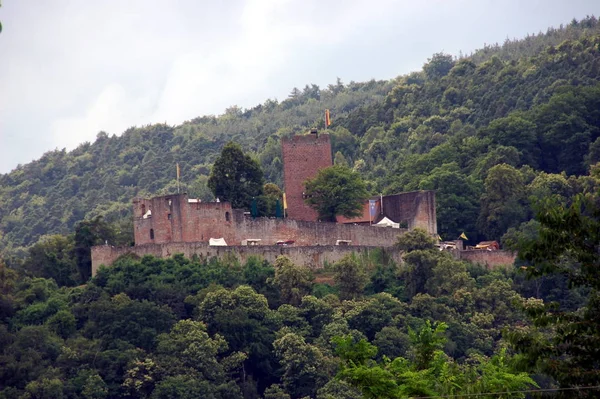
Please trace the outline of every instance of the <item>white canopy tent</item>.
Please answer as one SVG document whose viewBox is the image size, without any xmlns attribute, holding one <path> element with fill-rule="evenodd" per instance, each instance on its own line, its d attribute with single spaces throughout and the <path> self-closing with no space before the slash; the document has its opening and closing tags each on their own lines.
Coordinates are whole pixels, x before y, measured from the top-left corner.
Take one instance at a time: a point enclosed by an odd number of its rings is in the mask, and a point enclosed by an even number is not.
<svg viewBox="0 0 600 399">
<path fill-rule="evenodd" d="M 209 241 L 209 246 L 227 246 L 227 244 L 224 238 L 210 238 Z"/>
<path fill-rule="evenodd" d="M 372 226 L 383 227 L 387 227 L 398 228 L 400 227 L 399 223 L 396 223 L 386 217 L 383 217 L 383 219 L 377 223 Z"/>
</svg>

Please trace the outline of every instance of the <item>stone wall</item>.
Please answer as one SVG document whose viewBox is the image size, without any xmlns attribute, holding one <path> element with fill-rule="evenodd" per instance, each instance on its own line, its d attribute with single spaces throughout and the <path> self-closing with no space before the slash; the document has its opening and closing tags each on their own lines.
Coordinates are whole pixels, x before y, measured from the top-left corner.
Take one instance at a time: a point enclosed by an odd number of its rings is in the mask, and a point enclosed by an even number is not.
<svg viewBox="0 0 600 399">
<path fill-rule="evenodd" d="M 319 170 L 333 165 L 330 138 L 328 134 L 310 134 L 295 136 L 282 140 L 282 151 L 284 170 L 284 181 L 287 204 L 287 214 L 289 218 L 297 220 L 312 221 L 316 221 L 318 215 L 314 210 L 304 203 L 304 183 L 307 179 L 315 177 Z"/>
<path fill-rule="evenodd" d="M 396 229 L 384 227 L 376 227 L 360 225 L 347 225 L 328 222 L 310 222 L 287 219 L 276 219 L 262 218 L 252 219 L 248 218 L 235 224 L 236 241 L 233 245 L 240 244 L 243 239 L 261 239 L 261 245 L 271 245 L 280 240 L 295 240 L 295 245 L 302 246 L 325 245 L 335 245 L 337 240 L 350 240 L 352 246 L 363 245 L 369 246 L 388 247 L 394 245 L 399 235 L 405 233 L 407 229 Z"/>
<path fill-rule="evenodd" d="M 403 234 L 407 230 L 347 224 L 339 224 L 327 222 L 310 222 L 293 220 L 289 218 L 283 219 L 259 218 L 253 219 L 247 216 L 240 210 L 232 210 L 228 202 L 190 203 L 186 194 L 178 194 L 145 200 L 137 198 L 134 202 L 134 232 L 136 245 L 157 244 L 172 242 L 208 242 L 210 238 L 224 238 L 228 245 L 240 245 L 245 239 L 260 239 L 262 245 L 272 245 L 281 240 L 294 240 L 296 245 L 335 245 L 337 240 L 349 240 L 355 245 L 381 246 L 386 247 L 394 244 L 398 235 Z M 153 211 L 151 217 L 145 219 L 142 215 L 142 209 Z"/>
<path fill-rule="evenodd" d="M 209 238 L 225 238 L 227 242 L 235 242 L 235 235 L 232 228 L 233 220 L 233 211 L 229 202 L 190 202 L 186 194 L 175 194 L 149 199 L 142 199 L 138 198 L 134 200 L 134 237 L 136 245 L 157 244 L 171 242 L 208 242 Z M 151 216 L 146 218 L 142 215 L 151 209 Z"/>
<path fill-rule="evenodd" d="M 353 246 L 306 246 L 302 247 L 286 246 L 238 246 L 216 247 L 203 243 L 178 243 L 149 244 L 131 247 L 96 246 L 92 248 L 92 276 L 94 276 L 101 265 L 110 266 L 120 256 L 131 254 L 141 257 L 151 255 L 161 258 L 167 258 L 176 254 L 180 253 L 187 257 L 195 255 L 205 259 L 215 257 L 234 256 L 244 263 L 250 256 L 258 256 L 272 263 L 280 255 L 288 256 L 296 265 L 303 265 L 315 269 L 323 268 L 325 264 L 337 262 L 349 253 L 355 253 L 361 256 L 366 256 L 375 251 L 384 251 L 387 257 L 397 263 L 401 263 L 401 252 L 395 248 L 384 248 L 364 246 L 359 247 Z"/>
<path fill-rule="evenodd" d="M 474 263 L 485 265 L 489 269 L 495 268 L 501 266 L 506 266 L 511 267 L 514 263 L 517 254 L 515 252 L 500 250 L 496 251 L 480 250 L 465 250 L 463 251 L 453 251 L 454 255 L 459 259 Z"/>
<path fill-rule="evenodd" d="M 436 212 L 435 191 L 428 190 L 422 191 L 407 192 L 391 195 L 384 196 L 382 213 L 390 219 L 397 223 L 404 224 L 411 230 L 415 228 L 419 228 L 423 229 L 432 235 L 437 236 L 437 219 Z"/>
</svg>

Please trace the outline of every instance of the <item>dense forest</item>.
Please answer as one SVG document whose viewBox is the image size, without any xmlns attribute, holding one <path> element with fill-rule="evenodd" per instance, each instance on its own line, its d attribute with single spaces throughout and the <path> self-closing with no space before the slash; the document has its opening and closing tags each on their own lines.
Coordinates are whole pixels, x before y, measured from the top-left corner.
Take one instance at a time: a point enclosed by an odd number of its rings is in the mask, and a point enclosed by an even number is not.
<svg viewBox="0 0 600 399">
<path fill-rule="evenodd" d="M 526 390 L 546 388 L 552 397 L 597 397 L 598 392 L 584 388 L 600 384 L 600 281 L 597 270 L 600 254 L 600 22 L 591 17 L 524 38 L 486 47 L 469 55 L 434 54 L 419 71 L 390 80 L 294 88 L 285 101 L 269 100 L 251 109 L 228 108 L 223 115 L 199 117 L 178 126 L 156 125 L 130 128 L 119 136 L 99 132 L 95 143 L 84 143 L 73 151 L 55 150 L 0 177 L 0 398 L 312 398 L 327 399 L 394 398 L 476 395 L 483 397 L 526 397 Z M 230 141 L 238 143 L 263 169 L 265 180 L 282 188 L 281 138 L 324 127 L 323 109 L 331 109 L 331 134 L 336 164 L 347 165 L 363 177 L 370 194 L 426 189 L 436 190 L 438 229 L 443 239 L 455 239 L 464 231 L 472 242 L 488 237 L 520 252 L 516 265 L 496 271 L 458 261 L 435 247 L 431 238 L 418 229 L 397 239 L 403 252 L 403 264 L 392 263 L 383 250 L 367 257 L 351 256 L 315 272 L 282 256 L 272 265 L 256 257 L 242 264 L 235 259 L 126 257 L 89 279 L 89 248 L 93 245 L 131 243 L 131 198 L 176 192 L 176 164 L 180 164 L 183 189 L 192 196 L 210 201 L 209 173 L 222 148 Z"/>
<path fill-rule="evenodd" d="M 175 163 L 180 163 L 183 187 L 193 197 L 211 198 L 207 183 L 210 167 L 226 142 L 235 141 L 260 162 L 267 180 L 282 187 L 281 137 L 305 132 L 312 127 L 324 128 L 323 111 L 330 108 L 332 116 L 331 132 L 336 162 L 349 164 L 365 178 L 373 194 L 423 189 L 437 189 L 439 228 L 442 239 L 455 239 L 463 230 L 471 240 L 500 239 L 507 230 L 531 219 L 531 200 L 550 190 L 561 196 L 593 190 L 595 182 L 588 177 L 590 166 L 600 160 L 600 46 L 600 23 L 592 17 L 521 40 L 507 41 L 502 45 L 488 46 L 467 57 L 455 58 L 446 54 L 434 54 L 421 70 L 389 81 L 336 83 L 324 88 L 309 84 L 302 90 L 295 88 L 284 101 L 271 100 L 247 110 L 232 105 L 223 115 L 199 117 L 177 126 L 157 125 L 130 128 L 119 136 L 99 132 L 95 143 L 84 143 L 73 151 L 57 150 L 46 153 L 42 158 L 0 176 L 0 250 L 21 253 L 45 234 L 70 233 L 77 221 L 102 216 L 110 222 L 130 217 L 132 198 L 176 191 Z M 498 178 L 504 182 L 501 192 Z"/>
<path fill-rule="evenodd" d="M 258 259 L 250 259 L 245 265 L 233 260 L 186 259 L 178 254 L 171 259 L 123 258 L 110 268 L 103 268 L 87 285 L 73 288 L 57 286 L 54 280 L 35 277 L 18 278 L 15 272 L 2 266 L 0 345 L 0 397 L 7 398 L 243 398 L 384 398 L 520 390 L 548 383 L 542 376 L 533 379 L 524 371 L 515 371 L 513 355 L 508 354 L 502 335 L 503 328 L 525 323 L 522 306 L 535 291 L 546 299 L 562 299 L 572 310 L 583 304 L 580 292 L 570 292 L 560 279 L 534 284 L 506 270 L 491 271 L 454 260 L 450 254 L 437 250 L 425 232 L 415 231 L 398 242 L 406 251 L 404 267 L 393 264 L 380 252 L 368 258 L 348 257 L 316 274 L 282 256 L 272 265 Z M 379 386 L 363 373 L 385 373 L 385 384 Z M 368 383 L 374 394 L 359 389 L 361 378 Z M 390 371 L 389 358 L 398 370 Z"/>
</svg>

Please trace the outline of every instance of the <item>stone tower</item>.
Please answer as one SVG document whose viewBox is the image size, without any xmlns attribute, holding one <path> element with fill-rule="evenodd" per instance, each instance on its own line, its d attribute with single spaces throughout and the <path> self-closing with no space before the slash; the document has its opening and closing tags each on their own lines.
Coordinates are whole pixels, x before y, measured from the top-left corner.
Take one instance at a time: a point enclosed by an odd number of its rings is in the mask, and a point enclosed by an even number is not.
<svg viewBox="0 0 600 399">
<path fill-rule="evenodd" d="M 319 170 L 327 167 L 332 166 L 332 154 L 330 138 L 328 134 L 319 134 L 314 128 L 310 134 L 294 136 L 290 138 L 282 140 L 282 150 L 284 169 L 284 181 L 287 204 L 288 205 L 287 212 L 288 217 L 295 220 L 312 221 L 316 221 L 318 218 L 317 212 L 304 203 L 304 181 L 315 176 Z"/>
</svg>

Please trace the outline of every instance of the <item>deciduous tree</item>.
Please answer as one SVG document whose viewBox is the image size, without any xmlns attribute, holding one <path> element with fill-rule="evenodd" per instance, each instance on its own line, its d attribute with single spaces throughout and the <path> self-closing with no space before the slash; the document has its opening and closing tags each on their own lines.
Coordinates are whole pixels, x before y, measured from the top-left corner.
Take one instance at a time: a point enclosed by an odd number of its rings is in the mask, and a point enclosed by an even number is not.
<svg viewBox="0 0 600 399">
<path fill-rule="evenodd" d="M 320 170 L 315 178 L 305 181 L 306 192 L 305 190 L 306 197 L 305 202 L 318 212 L 320 220 L 336 222 L 338 215 L 350 218 L 361 215 L 364 204 L 368 197 L 368 193 L 364 182 L 358 173 L 345 166 L 339 165 L 336 165 Z"/>
</svg>

